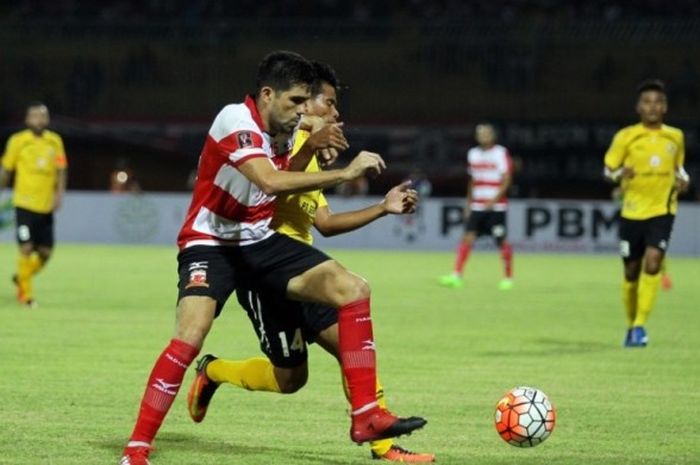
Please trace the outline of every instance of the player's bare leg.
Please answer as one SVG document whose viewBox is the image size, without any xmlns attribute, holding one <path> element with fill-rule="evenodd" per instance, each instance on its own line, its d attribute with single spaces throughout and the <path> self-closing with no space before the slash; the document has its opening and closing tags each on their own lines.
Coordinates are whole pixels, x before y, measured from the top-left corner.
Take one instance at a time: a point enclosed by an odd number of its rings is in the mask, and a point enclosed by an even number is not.
<svg viewBox="0 0 700 465">
<path fill-rule="evenodd" d="M 123 454 L 120 465 L 149 465 L 148 457 L 155 437 L 180 388 L 185 372 L 198 353 L 213 323 L 216 307 L 216 301 L 210 297 L 200 296 L 188 296 L 181 299 L 178 304 L 174 337 L 156 361 L 149 377 L 134 430 Z"/>
<path fill-rule="evenodd" d="M 287 297 L 296 300 L 318 302 L 338 309 L 339 354 L 343 371 L 350 395 L 352 414 L 351 440 L 358 443 L 402 435 L 425 426 L 426 420 L 415 417 L 402 419 L 380 408 L 376 400 L 376 356 L 370 312 L 370 288 L 364 279 L 348 271 L 335 261 L 328 260 L 291 279 L 287 287 Z"/>
<path fill-rule="evenodd" d="M 373 458 L 404 463 L 421 463 L 434 462 L 436 457 L 432 454 L 417 453 L 407 450 L 395 444 L 392 439 L 383 439 L 381 440 L 370 441 L 370 445 Z M 339 352 L 338 329 L 338 324 L 333 324 L 320 332 L 314 341 L 327 352 L 338 360 L 339 366 L 341 362 Z M 377 377 L 376 390 L 376 398 L 381 409 L 387 409 L 384 397 L 384 391 Z M 343 386 L 346 397 L 350 400 L 344 377 L 343 378 Z"/>
</svg>

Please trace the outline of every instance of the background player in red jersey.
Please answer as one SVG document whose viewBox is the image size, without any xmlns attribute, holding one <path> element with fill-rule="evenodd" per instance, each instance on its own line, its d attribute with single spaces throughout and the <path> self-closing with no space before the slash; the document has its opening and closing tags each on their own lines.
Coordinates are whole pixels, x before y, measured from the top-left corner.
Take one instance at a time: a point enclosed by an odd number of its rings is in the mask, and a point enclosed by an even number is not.
<svg viewBox="0 0 700 465">
<path fill-rule="evenodd" d="M 186 370 L 197 355 L 216 317 L 242 276 L 275 293 L 299 300 L 316 302 L 337 308 L 339 313 L 339 346 L 344 375 L 348 382 L 352 407 L 351 439 L 357 443 L 409 433 L 427 423 L 421 418 L 399 418 L 378 407 L 376 399 L 376 360 L 369 303 L 370 291 L 367 283 L 318 250 L 275 232 L 270 228 L 276 195 L 329 187 L 362 175 L 381 172 L 385 165 L 377 154 L 362 152 L 344 169 L 312 173 L 279 171 L 286 166 L 289 147 L 274 140 L 277 135 L 292 132 L 305 110 L 315 76 L 313 66 L 301 56 L 290 52 L 272 52 L 259 64 L 256 82 L 257 92 L 243 103 L 225 106 L 213 121 L 202 151 L 192 201 L 178 239 L 179 289 L 175 335 L 156 361 L 149 377 L 134 430 L 121 458 L 120 465 L 148 465 L 152 442 L 179 390 Z M 348 146 L 341 142 L 336 148 L 343 149 Z"/>
<path fill-rule="evenodd" d="M 503 290 L 509 290 L 513 287 L 512 274 L 513 250 L 507 239 L 506 215 L 507 205 L 507 192 L 512 180 L 513 165 L 509 151 L 504 147 L 496 143 L 496 131 L 492 124 L 483 123 L 476 126 L 475 135 L 478 145 L 469 150 L 467 158 L 467 171 L 469 178 L 465 210 L 465 233 L 458 247 L 454 270 L 452 274 L 440 277 L 440 283 L 445 286 L 454 288 L 463 286 L 463 271 L 474 243 L 478 237 L 485 235 L 493 237 L 500 250 L 504 268 L 504 277 L 498 286 Z"/>
</svg>

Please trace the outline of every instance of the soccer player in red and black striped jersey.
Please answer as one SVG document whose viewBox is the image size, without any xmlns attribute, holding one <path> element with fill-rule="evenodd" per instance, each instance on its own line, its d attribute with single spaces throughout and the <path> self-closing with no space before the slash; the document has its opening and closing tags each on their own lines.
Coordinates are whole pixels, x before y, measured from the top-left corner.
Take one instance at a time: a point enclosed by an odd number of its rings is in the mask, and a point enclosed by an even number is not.
<svg viewBox="0 0 700 465">
<path fill-rule="evenodd" d="M 338 309 L 339 353 L 351 400 L 352 411 L 351 440 L 359 443 L 408 433 L 425 425 L 426 421 L 419 417 L 400 418 L 379 407 L 376 398 L 376 358 L 370 311 L 370 289 L 366 282 L 317 249 L 275 232 L 270 227 L 276 195 L 330 187 L 366 174 L 379 173 L 385 166 L 380 155 L 362 151 L 346 168 L 313 173 L 285 171 L 289 146 L 274 140 L 280 134 L 291 134 L 305 110 L 315 76 L 313 65 L 301 56 L 290 52 L 272 52 L 260 62 L 256 83 L 257 92 L 241 104 L 226 106 L 216 117 L 208 133 L 201 156 L 191 205 L 178 238 L 179 292 L 174 337 L 157 359 L 149 377 L 134 430 L 121 458 L 120 465 L 148 465 L 153 441 L 180 388 L 186 370 L 198 354 L 215 319 L 240 280 L 244 279 L 266 290 L 292 299 L 328 305 Z M 346 149 L 347 143 L 341 139 L 321 135 L 308 144 L 310 150 L 295 157 L 294 163 L 305 166 L 315 151 L 326 148 Z"/>
<path fill-rule="evenodd" d="M 504 276 L 499 285 L 502 290 L 512 289 L 512 270 L 513 250 L 507 239 L 506 217 L 507 205 L 507 192 L 512 180 L 513 166 L 509 151 L 504 147 L 496 143 L 496 131 L 492 124 L 484 123 L 477 125 L 475 134 L 478 145 L 469 150 L 467 158 L 467 171 L 469 179 L 465 209 L 466 224 L 464 237 L 458 246 L 454 272 L 440 278 L 440 283 L 445 286 L 454 288 L 463 286 L 463 271 L 474 243 L 479 236 L 492 236 L 500 250 L 504 268 Z"/>
</svg>

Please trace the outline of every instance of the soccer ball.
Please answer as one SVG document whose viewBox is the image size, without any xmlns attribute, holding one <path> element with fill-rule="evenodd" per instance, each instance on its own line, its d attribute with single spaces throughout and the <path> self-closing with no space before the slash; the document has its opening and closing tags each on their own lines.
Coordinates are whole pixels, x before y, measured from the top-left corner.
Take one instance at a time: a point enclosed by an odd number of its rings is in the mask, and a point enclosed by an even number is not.
<svg viewBox="0 0 700 465">
<path fill-rule="evenodd" d="M 522 386 L 511 389 L 497 402 L 495 414 L 495 424 L 497 431 L 503 440 L 514 446 L 523 447 L 533 447 L 541 443 L 549 437 L 555 425 L 555 410 L 548 398 L 543 392 L 535 388 Z"/>
</svg>

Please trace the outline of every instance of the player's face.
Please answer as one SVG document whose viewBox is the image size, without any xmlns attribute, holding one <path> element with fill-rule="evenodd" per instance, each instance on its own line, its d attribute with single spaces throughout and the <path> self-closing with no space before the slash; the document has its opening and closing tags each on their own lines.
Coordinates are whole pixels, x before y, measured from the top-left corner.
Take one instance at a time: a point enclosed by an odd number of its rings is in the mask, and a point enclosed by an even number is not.
<svg viewBox="0 0 700 465">
<path fill-rule="evenodd" d="M 476 126 L 475 135 L 476 140 L 479 145 L 484 147 L 488 147 L 492 146 L 495 142 L 495 132 L 494 128 L 490 125 L 486 124 L 481 124 Z"/>
<path fill-rule="evenodd" d="M 320 90 L 322 91 L 309 100 L 308 104 L 309 110 L 309 114 L 320 117 L 327 123 L 337 123 L 339 116 L 339 112 L 337 108 L 337 100 L 336 89 L 328 83 L 323 82 Z"/>
<path fill-rule="evenodd" d="M 639 97 L 637 105 L 637 111 L 643 124 L 652 125 L 657 125 L 662 123 L 667 110 L 667 102 L 665 94 L 661 92 L 653 90 L 649 90 L 642 93 Z"/>
<path fill-rule="evenodd" d="M 41 105 L 39 106 L 30 107 L 27 111 L 25 122 L 28 128 L 30 128 L 33 132 L 37 133 L 41 133 L 48 125 L 50 121 L 49 114 L 48 110 L 46 106 Z"/>
<path fill-rule="evenodd" d="M 296 85 L 285 91 L 277 92 L 272 90 L 270 104 L 270 119 L 269 121 L 271 134 L 284 133 L 291 134 L 298 123 L 301 116 L 305 111 L 307 102 L 310 97 L 310 90 L 308 85 L 305 84 L 301 85 Z"/>
</svg>

